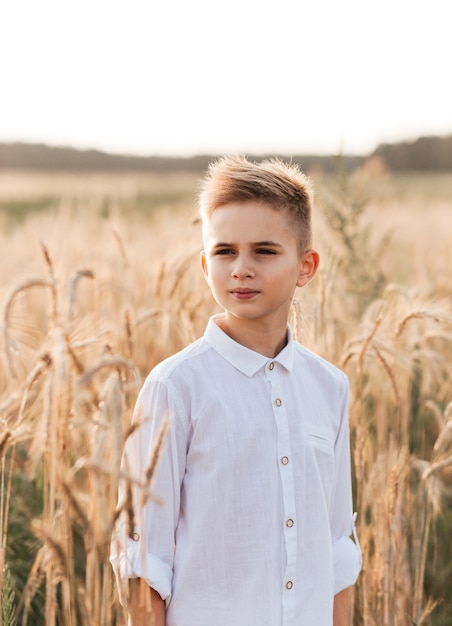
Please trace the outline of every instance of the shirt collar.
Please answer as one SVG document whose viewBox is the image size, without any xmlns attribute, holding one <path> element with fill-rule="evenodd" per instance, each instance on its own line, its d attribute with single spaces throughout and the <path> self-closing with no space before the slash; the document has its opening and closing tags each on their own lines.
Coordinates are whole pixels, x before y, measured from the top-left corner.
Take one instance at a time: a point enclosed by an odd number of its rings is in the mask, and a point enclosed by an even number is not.
<svg viewBox="0 0 452 626">
<path fill-rule="evenodd" d="M 289 325 L 287 326 L 288 340 L 287 344 L 283 349 L 275 358 L 271 359 L 240 344 L 235 341 L 224 332 L 217 324 L 215 320 L 217 316 L 212 316 L 209 321 L 204 334 L 204 337 L 211 347 L 237 369 L 249 377 L 253 376 L 256 372 L 268 363 L 272 361 L 280 364 L 290 372 L 293 366 L 294 354 L 294 342 L 292 330 Z"/>
</svg>

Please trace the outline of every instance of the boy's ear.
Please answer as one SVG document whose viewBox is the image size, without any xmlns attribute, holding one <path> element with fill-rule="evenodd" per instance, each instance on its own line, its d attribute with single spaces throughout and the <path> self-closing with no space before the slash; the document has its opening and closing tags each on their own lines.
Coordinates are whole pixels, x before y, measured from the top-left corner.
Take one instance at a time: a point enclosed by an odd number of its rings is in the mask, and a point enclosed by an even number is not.
<svg viewBox="0 0 452 626">
<path fill-rule="evenodd" d="M 314 249 L 310 249 L 304 253 L 300 260 L 300 270 L 297 282 L 297 287 L 302 287 L 309 283 L 314 277 L 318 268 L 320 259 L 318 251 Z"/>
<path fill-rule="evenodd" d="M 208 273 L 206 255 L 204 250 L 202 250 L 200 254 L 201 269 L 207 282 L 208 282 Z"/>
</svg>

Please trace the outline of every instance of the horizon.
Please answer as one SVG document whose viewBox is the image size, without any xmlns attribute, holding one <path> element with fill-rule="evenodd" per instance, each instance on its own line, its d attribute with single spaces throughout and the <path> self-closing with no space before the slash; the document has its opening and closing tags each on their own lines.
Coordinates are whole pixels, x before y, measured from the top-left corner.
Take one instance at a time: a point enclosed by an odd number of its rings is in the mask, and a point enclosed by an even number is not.
<svg viewBox="0 0 452 626">
<path fill-rule="evenodd" d="M 146 159 L 147 158 L 192 159 L 205 157 L 220 156 L 225 153 L 220 152 L 184 154 L 168 153 L 149 153 L 117 152 L 110 150 L 100 148 L 96 146 L 81 146 L 73 144 L 63 144 L 40 141 L 14 140 L 5 141 L 0 138 L 0 145 L 7 145 L 11 146 L 16 145 L 54 149 L 71 150 L 78 152 L 95 152 L 109 156 L 118 157 Z M 452 137 L 452 131 L 439 135 L 420 135 L 395 141 L 382 142 L 366 153 L 334 152 L 329 153 L 313 152 L 284 153 L 268 152 L 245 152 L 239 153 L 257 157 L 278 156 L 301 156 L 321 158 L 327 158 L 337 156 L 339 153 L 346 157 L 355 158 L 364 158 L 372 156 L 379 147 L 385 145 L 410 145 L 415 143 L 421 139 L 428 138 L 447 139 Z"/>
</svg>

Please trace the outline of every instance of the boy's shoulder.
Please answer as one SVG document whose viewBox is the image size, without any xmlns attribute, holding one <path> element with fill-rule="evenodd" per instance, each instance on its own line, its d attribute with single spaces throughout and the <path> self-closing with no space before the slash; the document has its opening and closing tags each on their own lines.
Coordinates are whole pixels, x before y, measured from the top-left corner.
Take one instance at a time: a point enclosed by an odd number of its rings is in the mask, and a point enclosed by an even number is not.
<svg viewBox="0 0 452 626">
<path fill-rule="evenodd" d="M 294 342 L 295 351 L 295 371 L 302 368 L 304 372 L 309 371 L 327 382 L 328 381 L 335 381 L 339 383 L 348 385 L 348 379 L 345 373 L 341 369 L 312 350 L 301 344 Z"/>
<path fill-rule="evenodd" d="M 210 348 L 204 337 L 200 337 L 192 343 L 179 351 L 169 356 L 157 364 L 151 371 L 147 377 L 153 379 L 165 380 L 169 379 L 176 371 L 182 368 L 183 369 L 199 357 L 201 357 Z"/>
</svg>

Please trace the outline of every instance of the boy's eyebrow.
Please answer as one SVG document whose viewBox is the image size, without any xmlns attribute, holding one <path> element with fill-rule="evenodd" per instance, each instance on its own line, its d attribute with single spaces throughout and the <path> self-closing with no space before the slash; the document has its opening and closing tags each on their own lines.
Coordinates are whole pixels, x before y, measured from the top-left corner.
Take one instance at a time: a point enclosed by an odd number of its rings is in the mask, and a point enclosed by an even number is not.
<svg viewBox="0 0 452 626">
<path fill-rule="evenodd" d="M 283 246 L 279 243 L 274 241 L 268 240 L 270 241 L 263 241 L 255 242 L 255 244 L 253 245 L 260 246 L 277 247 L 281 247 Z"/>
</svg>

